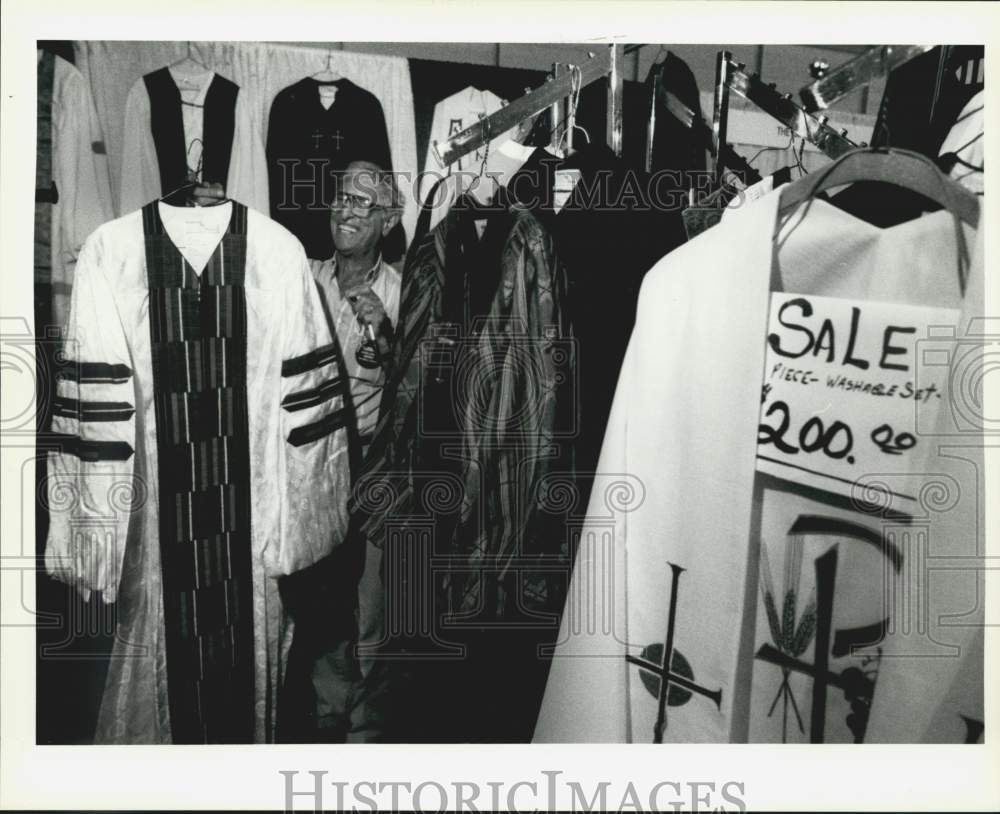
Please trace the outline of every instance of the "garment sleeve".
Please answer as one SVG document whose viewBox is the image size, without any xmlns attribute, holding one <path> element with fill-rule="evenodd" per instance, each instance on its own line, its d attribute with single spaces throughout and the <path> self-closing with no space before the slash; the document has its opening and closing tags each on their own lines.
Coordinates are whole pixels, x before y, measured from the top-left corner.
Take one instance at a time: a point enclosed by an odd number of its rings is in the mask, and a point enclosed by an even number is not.
<svg viewBox="0 0 1000 814">
<path fill-rule="evenodd" d="M 79 256 L 72 296 L 64 363 L 57 378 L 51 433 L 45 440 L 50 443 L 46 491 L 50 520 L 45 556 L 46 571 L 53 577 L 77 587 L 86 598 L 91 591 L 100 591 L 105 602 L 115 601 L 122 565 L 131 509 L 145 499 L 146 489 L 134 479 L 135 407 L 136 400 L 131 360 L 123 329 L 115 308 L 114 292 L 101 268 L 104 260 L 99 233 L 85 243 Z"/>
<path fill-rule="evenodd" d="M 126 101 L 120 189 L 120 215 L 140 209 L 145 204 L 172 190 L 161 190 L 158 164 L 151 129 L 151 113 L 149 97 L 144 83 L 141 78 L 132 87 Z"/>
<path fill-rule="evenodd" d="M 266 215 L 269 208 L 267 167 L 264 150 L 259 132 L 246 99 L 246 91 L 241 88 L 237 95 L 233 143 L 233 149 L 227 181 L 227 195 Z"/>
<path fill-rule="evenodd" d="M 75 262 L 85 239 L 101 224 L 113 217 L 107 156 L 96 111 L 82 75 L 75 71 L 67 77 L 65 96 L 61 107 L 55 166 L 61 211 L 67 213 L 62 222 L 64 239 L 62 243 L 63 263 L 71 268 Z"/>
<path fill-rule="evenodd" d="M 319 294 L 302 248 L 296 244 L 295 264 L 298 269 L 287 291 L 284 314 L 280 396 L 281 400 L 281 428 L 285 465 L 283 491 L 285 496 L 280 551 L 265 550 L 265 566 L 271 575 L 289 574 L 307 567 L 333 551 L 345 539 L 347 528 L 347 502 L 350 488 L 349 411 L 344 398 L 347 379 L 343 372 L 341 351 L 328 327 Z"/>
<path fill-rule="evenodd" d="M 77 259 L 84 241 L 97 227 L 113 217 L 113 211 L 107 155 L 93 103 L 84 78 L 76 69 L 57 60 L 57 79 L 62 76 L 61 88 L 56 97 L 58 105 L 54 110 L 53 180 L 58 191 L 58 200 L 53 207 L 53 220 L 58 226 L 58 236 L 53 238 L 53 318 L 56 325 L 65 326 L 68 316 L 69 298 Z"/>
</svg>

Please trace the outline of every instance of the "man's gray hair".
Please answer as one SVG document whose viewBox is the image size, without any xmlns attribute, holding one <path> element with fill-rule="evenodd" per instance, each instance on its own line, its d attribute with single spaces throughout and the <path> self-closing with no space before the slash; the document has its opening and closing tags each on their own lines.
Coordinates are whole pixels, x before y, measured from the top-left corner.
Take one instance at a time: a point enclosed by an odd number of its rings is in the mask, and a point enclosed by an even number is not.
<svg viewBox="0 0 1000 814">
<path fill-rule="evenodd" d="M 367 193 L 372 194 L 373 198 L 387 209 L 398 212 L 402 210 L 405 204 L 405 200 L 394 173 L 371 161 L 353 161 L 345 169 L 341 175 L 353 174 L 357 176 L 356 182 L 359 187 Z"/>
</svg>

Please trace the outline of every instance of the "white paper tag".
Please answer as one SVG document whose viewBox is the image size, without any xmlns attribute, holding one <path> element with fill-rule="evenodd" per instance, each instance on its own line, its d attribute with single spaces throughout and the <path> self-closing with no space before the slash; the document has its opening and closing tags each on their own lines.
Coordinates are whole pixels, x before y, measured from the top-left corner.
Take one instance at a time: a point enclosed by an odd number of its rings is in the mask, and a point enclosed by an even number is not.
<svg viewBox="0 0 1000 814">
<path fill-rule="evenodd" d="M 775 292 L 771 298 L 757 453 L 757 469 L 781 478 L 853 498 L 866 489 L 875 489 L 906 501 L 917 500 L 918 484 L 931 444 L 919 427 L 933 426 L 942 405 L 949 405 L 948 365 L 930 365 L 921 361 L 941 346 L 941 327 L 958 324 L 957 309 L 912 306 Z"/>
</svg>

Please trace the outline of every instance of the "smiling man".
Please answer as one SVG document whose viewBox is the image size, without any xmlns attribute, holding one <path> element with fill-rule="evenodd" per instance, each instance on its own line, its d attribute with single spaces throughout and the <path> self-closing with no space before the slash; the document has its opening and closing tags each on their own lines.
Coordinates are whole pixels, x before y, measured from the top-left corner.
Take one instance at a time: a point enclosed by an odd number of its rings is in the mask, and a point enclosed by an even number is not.
<svg viewBox="0 0 1000 814">
<path fill-rule="evenodd" d="M 401 197 L 392 174 L 372 162 L 352 162 L 341 176 L 331 208 L 330 221 L 335 250 L 334 258 L 310 263 L 340 343 L 351 380 L 351 394 L 364 454 L 377 421 L 385 368 L 388 361 L 393 328 L 398 316 L 401 275 L 382 260 L 382 242 L 400 220 Z"/>
</svg>

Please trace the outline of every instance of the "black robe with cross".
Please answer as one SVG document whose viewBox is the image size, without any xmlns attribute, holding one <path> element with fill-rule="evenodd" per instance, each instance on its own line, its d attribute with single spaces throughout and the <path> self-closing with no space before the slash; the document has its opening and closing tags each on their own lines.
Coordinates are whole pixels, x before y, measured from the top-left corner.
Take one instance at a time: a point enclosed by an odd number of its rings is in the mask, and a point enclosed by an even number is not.
<svg viewBox="0 0 1000 814">
<path fill-rule="evenodd" d="M 382 106 L 376 96 L 345 79 L 325 83 L 309 76 L 279 92 L 272 103 L 266 148 L 269 179 L 271 217 L 298 237 L 310 258 L 325 259 L 334 255 L 329 223 L 328 207 L 334 191 L 335 174 L 357 159 L 371 161 L 388 170 L 392 170 L 390 146 Z M 333 103 L 327 110 L 320 101 L 320 88 L 324 84 L 338 88 Z"/>
</svg>

